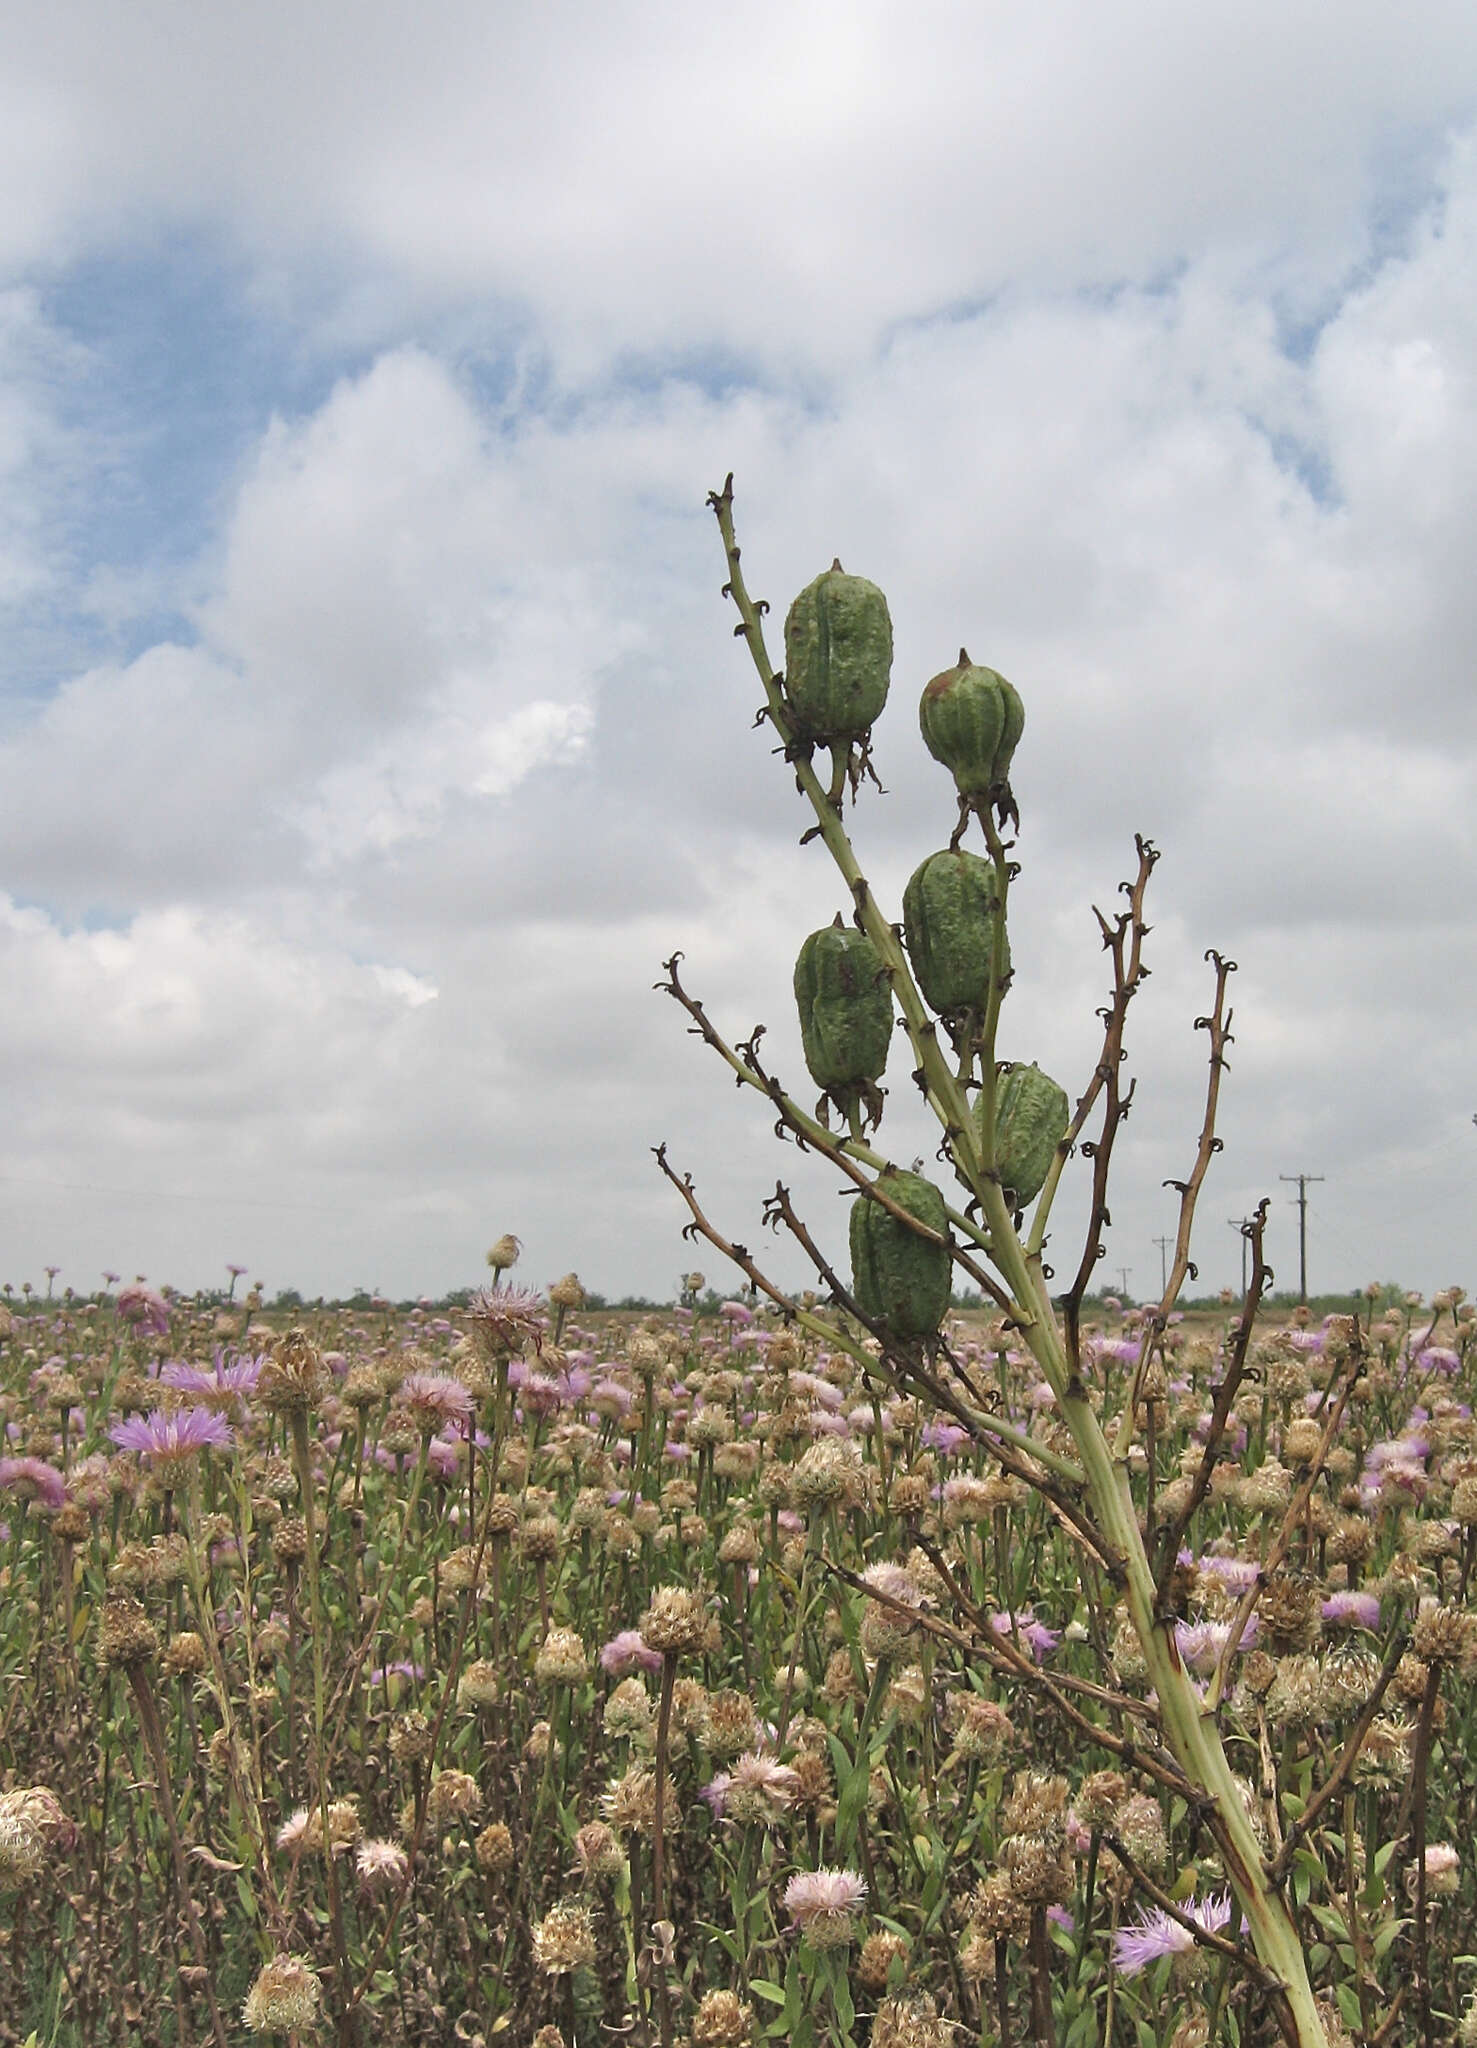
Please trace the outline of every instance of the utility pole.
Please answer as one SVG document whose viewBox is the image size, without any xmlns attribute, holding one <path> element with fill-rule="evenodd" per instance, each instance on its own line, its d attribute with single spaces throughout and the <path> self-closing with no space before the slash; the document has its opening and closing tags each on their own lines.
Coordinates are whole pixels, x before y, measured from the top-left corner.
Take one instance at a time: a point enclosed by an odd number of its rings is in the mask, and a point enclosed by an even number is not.
<svg viewBox="0 0 1477 2048">
<path fill-rule="evenodd" d="M 1253 1219 L 1244 1217 L 1240 1219 L 1227 1219 L 1229 1225 L 1237 1229 L 1241 1237 L 1241 1291 L 1244 1300 L 1247 1291 L 1248 1281 L 1247 1261 L 1249 1246 L 1249 1239 L 1247 1233 Z"/>
<path fill-rule="evenodd" d="M 1126 1302 L 1129 1294 L 1128 1281 L 1132 1269 L 1122 1266 L 1118 1269 L 1121 1277 L 1121 1294 Z"/>
<path fill-rule="evenodd" d="M 1305 1306 L 1307 1302 L 1306 1253 L 1306 1212 L 1307 1208 L 1306 1187 L 1309 1183 L 1321 1182 L 1325 1177 L 1302 1173 L 1294 1175 L 1280 1175 L 1279 1179 L 1288 1183 L 1296 1182 L 1299 1192 L 1295 1200 L 1299 1209 L 1300 1303 Z"/>
<path fill-rule="evenodd" d="M 1161 1254 L 1161 1299 L 1167 1288 L 1167 1246 L 1173 1240 L 1167 1235 L 1156 1236 L 1152 1241 L 1159 1247 Z"/>
</svg>

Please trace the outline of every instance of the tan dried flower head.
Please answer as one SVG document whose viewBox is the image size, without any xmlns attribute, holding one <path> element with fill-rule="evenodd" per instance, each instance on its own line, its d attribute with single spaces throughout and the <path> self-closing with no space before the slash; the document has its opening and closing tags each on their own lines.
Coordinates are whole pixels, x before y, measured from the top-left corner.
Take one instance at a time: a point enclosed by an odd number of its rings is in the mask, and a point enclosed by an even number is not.
<svg viewBox="0 0 1477 2048">
<path fill-rule="evenodd" d="M 171 1636 L 161 1661 L 163 1670 L 172 1677 L 196 1677 L 205 1670 L 208 1662 L 207 1645 L 196 1631 L 182 1630 Z"/>
<path fill-rule="evenodd" d="M 472 1710 L 484 1709 L 497 1704 L 502 1695 L 496 1667 L 486 1660 L 479 1659 L 468 1664 L 464 1669 L 458 1682 L 457 1694 L 458 1704 L 465 1709 Z"/>
<path fill-rule="evenodd" d="M 1323 1671 L 1317 1658 L 1308 1654 L 1282 1656 L 1277 1661 L 1276 1676 L 1266 1699 L 1266 1710 L 1269 1722 L 1276 1730 L 1283 1731 L 1312 1727 L 1318 1723 L 1324 1710 L 1326 1691 Z"/>
<path fill-rule="evenodd" d="M 963 1694 L 955 1711 L 957 1716 L 954 1732 L 954 1745 L 959 1754 L 966 1759 L 990 1762 L 998 1760 L 1014 1740 L 1015 1730 L 1005 1709 L 995 1702 L 971 1693 Z"/>
<path fill-rule="evenodd" d="M 1026 1930 L 1029 1918 L 1026 1904 L 1015 1892 L 1005 1871 L 996 1871 L 979 1884 L 969 1898 L 967 1912 L 970 1923 L 980 1934 L 990 1940 L 1015 1938 Z"/>
<path fill-rule="evenodd" d="M 753 2008 L 732 1990 L 718 1989 L 706 1993 L 700 2001 L 693 2018 L 691 2036 L 694 2048 L 746 2048 L 752 2038 L 755 2017 Z"/>
<path fill-rule="evenodd" d="M 540 1683 L 573 1687 L 583 1683 L 588 1674 L 588 1660 L 583 1642 L 575 1630 L 563 1627 L 550 1629 L 536 1656 L 533 1674 Z"/>
<path fill-rule="evenodd" d="M 1322 1438 L 1322 1428 L 1311 1416 L 1297 1417 L 1289 1423 L 1283 1433 L 1282 1449 L 1284 1458 L 1294 1467 L 1307 1467 L 1316 1458 Z"/>
<path fill-rule="evenodd" d="M 0 1890 L 15 1889 L 45 1869 L 47 1847 L 67 1830 L 66 1818 L 54 1793 L 46 1786 L 18 1788 L 0 1795 Z"/>
<path fill-rule="evenodd" d="M 1049 1836 L 1058 1841 L 1064 1838 L 1068 1788 L 1066 1778 L 1024 1771 L 1016 1776 L 1001 1815 L 1001 1831 L 1004 1836 L 1025 1835 Z"/>
<path fill-rule="evenodd" d="M 815 1513 L 838 1505 L 859 1506 L 866 1500 L 867 1483 L 858 1447 L 848 1439 L 826 1436 L 812 1444 L 793 1469 L 791 1484 L 796 1506 L 803 1512 Z"/>
<path fill-rule="evenodd" d="M 548 1976 L 568 1975 L 595 1962 L 597 1954 L 593 1922 L 589 1908 L 580 1901 L 564 1901 L 552 1908 L 533 1931 L 534 1962 L 539 1971 Z"/>
<path fill-rule="evenodd" d="M 550 1305 L 567 1310 L 582 1308 L 585 1300 L 585 1291 L 576 1273 L 569 1272 L 547 1289 Z"/>
<path fill-rule="evenodd" d="M 621 1835 L 636 1833 L 648 1838 L 654 1834 L 656 1814 L 655 1772 L 640 1765 L 633 1765 L 620 1777 L 612 1781 L 602 1799 L 602 1804 L 608 1823 Z M 672 1802 L 667 1801 L 664 1811 L 664 1830 Z"/>
<path fill-rule="evenodd" d="M 881 2001 L 874 2018 L 870 2036 L 871 2048 L 946 2048 L 952 2037 L 952 2024 L 939 2017 L 936 2001 L 928 1993 L 916 1992 L 887 1997 Z"/>
<path fill-rule="evenodd" d="M 1254 1472 L 1243 1477 L 1237 1490 L 1242 1505 L 1249 1512 L 1270 1515 L 1279 1514 L 1286 1509 L 1292 1494 L 1292 1475 L 1277 1460 L 1269 1458 Z"/>
<path fill-rule="evenodd" d="M 390 1730 L 389 1746 L 392 1757 L 397 1763 L 406 1764 L 422 1761 L 430 1755 L 432 1730 L 430 1720 L 418 1710 L 410 1710 L 397 1716 Z"/>
<path fill-rule="evenodd" d="M 1167 1837 L 1160 1803 L 1149 1794 L 1131 1794 L 1119 1808 L 1113 1826 L 1113 1833 L 1138 1864 L 1149 1870 L 1161 1867 L 1167 1854 Z"/>
<path fill-rule="evenodd" d="M 471 1819 L 481 1807 L 481 1793 L 474 1778 L 467 1773 L 454 1769 L 442 1769 L 432 1780 L 426 1799 L 427 1824 L 438 1833 L 454 1821 Z"/>
<path fill-rule="evenodd" d="M 458 1593 L 472 1590 L 485 1584 L 489 1575 L 489 1561 L 485 1548 L 479 1553 L 478 1546 L 470 1544 L 456 1547 L 447 1556 L 441 1565 L 440 1578 L 443 1587 Z"/>
<path fill-rule="evenodd" d="M 756 1741 L 757 1719 L 753 1700 L 749 1695 L 732 1689 L 722 1689 L 708 1696 L 704 1734 L 705 1746 L 716 1761 L 725 1762 L 752 1747 Z"/>
<path fill-rule="evenodd" d="M 280 1564 L 295 1567 L 306 1557 L 308 1546 L 308 1533 L 305 1520 L 297 1515 L 282 1518 L 273 1531 L 271 1545 L 274 1557 Z"/>
<path fill-rule="evenodd" d="M 1378 1790 L 1392 1790 L 1405 1786 L 1410 1776 L 1412 1725 L 1399 1716 L 1378 1715 L 1370 1725 L 1356 1763 L 1354 1773 L 1356 1782 Z"/>
<path fill-rule="evenodd" d="M 1317 1641 L 1321 1626 L 1320 1588 L 1315 1580 L 1288 1572 L 1277 1572 L 1264 1581 L 1259 1592 L 1257 1606 L 1261 1643 L 1270 1655 L 1280 1656 L 1311 1649 Z"/>
<path fill-rule="evenodd" d="M 869 1935 L 861 1946 L 856 1966 L 857 1978 L 863 1989 L 874 1995 L 884 1992 L 892 1980 L 900 1982 L 909 1955 L 910 1945 L 906 1937 L 890 1930 L 880 1930 Z M 894 1980 L 894 1965 L 899 1966 Z"/>
<path fill-rule="evenodd" d="M 502 1822 L 493 1822 L 481 1831 L 474 1844 L 474 1854 L 480 1869 L 492 1876 L 504 1876 L 512 1869 L 515 1858 L 515 1848 L 510 1829 Z"/>
<path fill-rule="evenodd" d="M 1089 1775 L 1080 1787 L 1075 1803 L 1075 1809 L 1084 1824 L 1090 1828 L 1100 1830 L 1113 1828 L 1119 1811 L 1128 1797 L 1129 1786 L 1122 1774 L 1113 1770 L 1100 1770 Z"/>
<path fill-rule="evenodd" d="M 530 1516 L 517 1531 L 516 1544 L 523 1557 L 532 1562 L 549 1561 L 557 1557 L 562 1533 L 561 1524 L 554 1515 L 540 1514 Z"/>
<path fill-rule="evenodd" d="M 632 1676 L 621 1680 L 614 1689 L 606 1703 L 603 1718 L 604 1731 L 613 1737 L 638 1738 L 645 1736 L 653 1729 L 655 1712 L 653 1703 L 642 1679 Z"/>
<path fill-rule="evenodd" d="M 794 1802 L 797 1810 L 821 1816 L 834 1797 L 834 1779 L 829 1758 L 823 1750 L 802 1747 L 794 1756 L 791 1767 L 795 1783 Z"/>
<path fill-rule="evenodd" d="M 331 1376 L 319 1350 L 303 1329 L 291 1329 L 277 1340 L 263 1365 L 256 1387 L 257 1399 L 268 1412 L 282 1415 L 303 1414 L 316 1407 L 330 1388 Z"/>
<path fill-rule="evenodd" d="M 850 1652 L 840 1648 L 829 1656 L 821 1687 L 825 1699 L 838 1706 L 851 1702 L 859 1702 L 863 1696 L 863 1689 L 856 1676 Z"/>
<path fill-rule="evenodd" d="M 105 1600 L 98 1626 L 98 1656 L 105 1668 L 131 1671 L 140 1667 L 157 1653 L 160 1643 L 159 1632 L 137 1600 L 127 1594 L 109 1594 Z"/>
<path fill-rule="evenodd" d="M 1434 1601 L 1422 1601 L 1412 1630 L 1411 1646 L 1413 1654 L 1429 1664 L 1453 1664 L 1463 1661 L 1473 1650 L 1477 1618 L 1463 1609 L 1441 1605 Z"/>
<path fill-rule="evenodd" d="M 296 1954 L 278 1954 L 261 1969 L 243 2004 L 243 2022 L 255 2033 L 288 2033 L 312 2026 L 317 2018 L 321 2002 L 321 1987 L 315 1970 L 308 1957 Z"/>
<path fill-rule="evenodd" d="M 579 1871 L 586 1880 L 618 1876 L 624 1868 L 624 1859 L 618 1837 L 609 1825 L 600 1821 L 591 1821 L 575 1832 L 574 1847 Z"/>
<path fill-rule="evenodd" d="M 670 1586 L 657 1589 L 639 1624 L 639 1631 L 647 1647 L 672 1657 L 702 1651 L 707 1637 L 708 1617 L 701 1594 L 690 1588 Z"/>
<path fill-rule="evenodd" d="M 730 1527 L 720 1542 L 718 1556 L 720 1563 L 745 1567 L 755 1564 L 761 1555 L 761 1546 L 757 1535 L 751 1525 L 745 1522 L 737 1522 Z"/>
</svg>

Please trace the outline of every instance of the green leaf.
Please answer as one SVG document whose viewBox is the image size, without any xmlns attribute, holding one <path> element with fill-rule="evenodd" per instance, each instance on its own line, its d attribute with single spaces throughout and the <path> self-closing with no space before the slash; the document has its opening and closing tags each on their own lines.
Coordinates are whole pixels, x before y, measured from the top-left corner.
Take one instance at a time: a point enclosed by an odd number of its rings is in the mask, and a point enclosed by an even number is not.
<svg viewBox="0 0 1477 2048">
<path fill-rule="evenodd" d="M 786 1993 L 784 1987 L 774 1981 L 749 1979 L 747 1985 L 747 1991 L 752 1995 L 770 2004 L 782 2006 L 786 2003 Z"/>
<path fill-rule="evenodd" d="M 1408 1924 L 1407 1919 L 1399 1918 L 1386 1923 L 1375 1935 L 1372 1946 L 1375 1963 L 1382 1962 L 1390 1948 Z"/>
</svg>

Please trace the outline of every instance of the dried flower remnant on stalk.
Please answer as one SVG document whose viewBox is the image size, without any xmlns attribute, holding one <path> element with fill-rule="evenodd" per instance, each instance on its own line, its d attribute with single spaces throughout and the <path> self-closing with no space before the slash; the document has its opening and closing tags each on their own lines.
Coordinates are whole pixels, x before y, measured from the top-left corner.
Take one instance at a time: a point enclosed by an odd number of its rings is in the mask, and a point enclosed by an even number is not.
<svg viewBox="0 0 1477 2048">
<path fill-rule="evenodd" d="M 588 1907 L 577 1901 L 564 1901 L 552 1908 L 533 1931 L 534 1962 L 545 1976 L 569 1975 L 576 1970 L 593 1965 L 597 1952 L 592 1918 Z"/>
<path fill-rule="evenodd" d="M 317 1406 L 329 1389 L 331 1377 L 318 1349 L 302 1329 L 292 1329 L 279 1338 L 262 1367 L 257 1384 L 257 1396 L 262 1406 L 270 1413 L 284 1415 L 303 1414 Z"/>
<path fill-rule="evenodd" d="M 243 2021 L 253 2033 L 285 2034 L 309 2027 L 317 2020 L 321 2002 L 321 1985 L 309 1958 L 295 1954 L 278 1954 L 261 1969 L 243 2004 Z"/>
</svg>

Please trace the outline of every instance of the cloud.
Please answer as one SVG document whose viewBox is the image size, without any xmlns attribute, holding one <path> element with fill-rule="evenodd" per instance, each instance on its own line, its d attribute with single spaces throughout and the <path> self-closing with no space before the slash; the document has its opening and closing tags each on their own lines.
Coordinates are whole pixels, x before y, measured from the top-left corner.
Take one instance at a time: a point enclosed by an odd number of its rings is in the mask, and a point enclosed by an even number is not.
<svg viewBox="0 0 1477 2048">
<path fill-rule="evenodd" d="M 60 172 L 51 188 L 23 187 L 18 249 L 49 218 L 63 268 L 130 218 L 156 239 L 185 214 L 246 255 L 247 298 L 281 346 L 272 416 L 220 446 L 198 537 L 166 572 L 68 542 L 78 469 L 106 443 L 65 442 L 48 380 L 69 339 L 33 293 L 0 408 L 0 500 L 20 507 L 17 600 L 28 620 L 80 593 L 134 644 L 79 658 L 0 726 L 5 1021 L 14 1245 L 33 1265 L 84 1224 L 89 1260 L 122 1267 L 125 1219 L 155 1275 L 205 1276 L 240 1249 L 311 1291 L 370 1280 L 410 1291 L 474 1277 L 483 1242 L 508 1227 L 526 1238 L 531 1279 L 578 1265 L 593 1286 L 666 1290 L 690 1254 L 648 1149 L 666 1138 L 723 1225 L 749 1239 L 777 1173 L 803 1186 L 834 1249 L 844 1223 L 830 1175 L 770 1144 L 771 1118 L 694 1045 L 652 985 L 670 953 L 731 1036 L 766 1022 L 765 1056 L 806 1099 L 789 979 L 799 941 L 845 903 L 757 710 L 703 493 L 735 469 L 744 564 L 779 651 L 786 601 L 836 554 L 889 592 L 898 660 L 855 839 L 884 902 L 955 822 L 949 780 L 916 742 L 916 692 L 964 643 L 1015 680 L 1028 705 L 1005 1050 L 1079 1089 L 1095 1058 L 1105 970 L 1089 905 L 1111 907 L 1138 828 L 1159 842 L 1149 982 L 1131 1020 L 1135 1098 L 1109 1255 L 1146 1280 L 1199 1124 L 1208 944 L 1236 957 L 1237 1038 L 1204 1264 L 1213 1282 L 1236 1272 L 1238 1216 L 1287 1171 L 1319 1171 L 1330 1268 L 1351 1284 L 1387 1267 L 1435 1285 L 1465 1258 L 1465 1017 L 1476 999 L 1467 898 L 1477 766 L 1471 688 L 1477 169 L 1470 136 L 1445 133 L 1472 87 L 1467 17 L 1435 9 L 1421 38 L 1377 8 L 1356 9 L 1309 97 L 1320 9 L 1100 12 L 1064 4 L 1015 26 L 945 9 L 956 66 L 889 9 L 751 16 L 746 69 L 701 16 L 567 8 L 501 28 L 494 72 L 487 16 L 442 7 L 437 40 L 381 8 L 303 24 L 298 68 L 273 64 L 286 16 L 204 25 L 177 105 L 105 17 L 80 56 L 34 14 L 21 46 Z M 900 1158 L 934 1149 L 898 1046 L 885 1134 Z M 1065 1272 L 1081 1187 L 1059 1216 L 1052 1256 Z M 143 1190 L 125 1210 L 61 1192 Z"/>
</svg>

